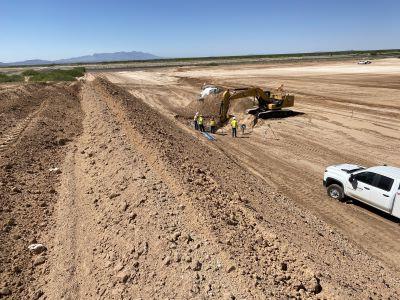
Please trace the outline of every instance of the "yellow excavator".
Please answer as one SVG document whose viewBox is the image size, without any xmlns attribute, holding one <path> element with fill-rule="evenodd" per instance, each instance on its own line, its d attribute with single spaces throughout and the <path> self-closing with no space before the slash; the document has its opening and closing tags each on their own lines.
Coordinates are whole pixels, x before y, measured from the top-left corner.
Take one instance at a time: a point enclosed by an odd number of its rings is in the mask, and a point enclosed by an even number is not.
<svg viewBox="0 0 400 300">
<path fill-rule="evenodd" d="M 283 91 L 283 84 L 278 89 L 269 91 L 270 90 L 264 90 L 258 87 L 253 87 L 233 89 L 228 89 L 222 93 L 223 95 L 220 108 L 220 119 L 221 125 L 229 119 L 228 112 L 231 101 L 236 99 L 248 97 L 254 97 L 258 102 L 258 107 L 253 108 L 246 111 L 248 113 L 261 118 L 274 111 L 279 111 L 283 108 L 294 107 L 294 96 Z M 289 111 L 283 111 L 283 114 L 287 114 Z"/>
</svg>

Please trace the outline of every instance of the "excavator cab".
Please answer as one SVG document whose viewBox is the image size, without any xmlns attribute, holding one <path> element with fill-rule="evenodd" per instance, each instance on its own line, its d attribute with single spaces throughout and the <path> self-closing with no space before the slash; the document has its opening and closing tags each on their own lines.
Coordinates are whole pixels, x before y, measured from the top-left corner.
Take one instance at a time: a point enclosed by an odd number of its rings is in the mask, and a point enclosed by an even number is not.
<svg viewBox="0 0 400 300">
<path fill-rule="evenodd" d="M 274 95 L 271 95 L 271 98 L 272 102 L 268 104 L 268 110 L 276 110 L 288 107 L 290 107 L 294 106 L 294 96 L 292 95 L 287 94 L 278 96 Z"/>
<path fill-rule="evenodd" d="M 255 97 L 258 101 L 258 107 L 247 110 L 247 113 L 254 115 L 261 118 L 266 116 L 272 112 L 282 110 L 283 108 L 294 107 L 294 95 L 288 94 L 284 92 L 282 88 L 272 91 L 264 91 L 263 97 Z"/>
<path fill-rule="evenodd" d="M 261 108 L 267 108 L 267 106 L 270 102 L 269 100 L 271 97 L 271 92 L 267 90 L 263 91 L 263 96 L 257 96 L 255 97 L 258 102 L 258 107 Z"/>
</svg>

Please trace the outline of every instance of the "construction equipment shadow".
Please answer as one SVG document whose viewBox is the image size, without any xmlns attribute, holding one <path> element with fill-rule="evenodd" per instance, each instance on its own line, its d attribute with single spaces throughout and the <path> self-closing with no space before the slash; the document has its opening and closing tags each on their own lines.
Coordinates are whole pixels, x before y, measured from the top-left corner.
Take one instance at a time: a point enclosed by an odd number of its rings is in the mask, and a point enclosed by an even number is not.
<svg viewBox="0 0 400 300">
<path fill-rule="evenodd" d="M 281 110 L 283 111 L 272 111 L 260 114 L 259 114 L 258 118 L 261 119 L 281 119 L 299 116 L 304 115 L 305 113 L 297 111 L 287 110 L 288 111 Z"/>
</svg>

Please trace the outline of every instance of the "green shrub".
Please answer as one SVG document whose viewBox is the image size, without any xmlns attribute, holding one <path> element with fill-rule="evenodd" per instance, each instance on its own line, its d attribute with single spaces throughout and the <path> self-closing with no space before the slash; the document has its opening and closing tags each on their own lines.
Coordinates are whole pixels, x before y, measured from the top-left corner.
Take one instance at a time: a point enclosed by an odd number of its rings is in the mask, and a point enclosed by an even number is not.
<svg viewBox="0 0 400 300">
<path fill-rule="evenodd" d="M 82 77 L 85 73 L 85 68 L 81 67 L 77 67 L 72 69 L 66 70 L 62 70 L 58 69 L 40 72 L 36 72 L 38 73 L 31 76 L 30 77 L 30 81 L 36 81 L 34 82 L 43 81 L 72 81 L 76 80 L 77 77 Z"/>
<path fill-rule="evenodd" d="M 27 70 L 26 70 L 21 73 L 21 75 L 26 76 L 31 76 L 39 74 L 39 72 L 31 69 Z"/>
<path fill-rule="evenodd" d="M 77 79 L 73 76 L 66 74 L 58 72 L 44 72 L 30 77 L 30 81 L 40 82 L 41 81 L 73 81 Z"/>
<path fill-rule="evenodd" d="M 23 76 L 19 75 L 9 75 L 2 73 L 0 73 L 0 83 L 13 82 L 19 82 L 24 80 Z"/>
<path fill-rule="evenodd" d="M 75 77 L 79 77 L 84 76 L 84 75 L 86 71 L 84 67 L 76 67 L 70 70 L 67 70 L 68 74 L 69 74 Z"/>
</svg>

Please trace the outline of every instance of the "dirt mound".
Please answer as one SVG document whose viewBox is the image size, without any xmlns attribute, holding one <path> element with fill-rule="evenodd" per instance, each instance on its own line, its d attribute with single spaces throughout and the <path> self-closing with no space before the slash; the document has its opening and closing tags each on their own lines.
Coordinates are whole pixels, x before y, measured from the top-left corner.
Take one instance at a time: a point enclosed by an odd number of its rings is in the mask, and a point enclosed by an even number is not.
<svg viewBox="0 0 400 300">
<path fill-rule="evenodd" d="M 246 115 L 246 110 L 254 107 L 258 105 L 257 104 L 254 100 L 249 97 L 245 98 L 237 99 L 231 102 L 228 112 L 229 115 L 241 116 Z"/>
<path fill-rule="evenodd" d="M 212 94 L 208 96 L 201 100 L 196 99 L 189 103 L 188 105 L 177 112 L 179 116 L 182 116 L 186 118 L 193 118 L 196 112 L 203 115 L 205 118 L 209 118 L 213 116 L 216 117 L 220 114 L 220 108 L 222 97 L 222 93 L 219 94 Z"/>
<path fill-rule="evenodd" d="M 56 188 L 59 177 L 59 170 L 51 168 L 60 167 L 65 155 L 65 150 L 63 146 L 79 134 L 81 113 L 78 96 L 79 85 L 71 86 L 64 84 L 36 85 L 16 86 L 6 92 L 0 94 L 0 112 L 5 118 L 0 118 L 4 133 L 0 135 L 2 147 L 0 151 L 0 256 L 0 297 L 5 296 L 10 299 L 33 299 L 41 293 L 40 289 L 36 289 L 38 280 L 46 271 L 46 251 L 39 253 L 32 253 L 28 248 L 29 244 L 42 243 L 45 233 L 48 229 L 49 221 L 57 195 Z M 12 130 L 13 136 L 9 135 Z"/>
<path fill-rule="evenodd" d="M 195 140 L 182 129 L 141 101 L 133 97 L 125 91 L 102 79 L 97 79 L 94 83 L 95 94 L 106 103 L 116 117 L 115 124 L 121 124 L 120 128 L 130 141 L 135 152 L 139 154 L 139 162 L 144 160 L 149 167 L 143 178 L 152 178 L 151 172 L 155 170 L 161 185 L 166 184 L 168 199 L 163 209 L 167 209 L 167 204 L 176 207 L 171 211 L 177 223 L 171 231 L 167 218 L 154 228 L 158 235 L 167 239 L 169 234 L 173 236 L 173 246 L 159 247 L 156 241 L 146 238 L 145 228 L 137 234 L 133 244 L 146 242 L 148 253 L 139 264 L 145 265 L 148 273 L 156 272 L 150 282 L 142 272 L 136 273 L 133 282 L 143 287 L 142 296 L 150 296 L 143 291 L 158 289 L 155 283 L 162 281 L 164 285 L 160 292 L 166 297 L 184 298 L 198 296 L 215 298 L 219 299 L 228 293 L 232 293 L 232 297 L 243 298 L 281 297 L 288 295 L 304 294 L 310 296 L 321 293 L 323 288 L 321 280 L 315 271 L 308 267 L 306 261 L 298 257 L 297 250 L 292 249 L 272 231 L 257 221 L 258 215 L 248 209 L 254 199 L 269 198 L 267 190 L 261 186 L 258 191 L 248 187 L 247 173 L 218 153 L 204 146 L 201 141 Z M 142 218 L 144 214 L 148 216 L 150 210 L 137 208 L 133 211 Z M 152 258 L 156 253 L 164 262 L 164 266 Z M 135 205 L 122 193 L 128 207 Z M 156 219 L 147 217 L 147 222 L 152 225 Z M 212 157 L 209 162 L 204 162 L 203 155 Z M 123 263 L 130 265 L 135 262 L 127 260 Z M 182 282 L 181 277 L 194 279 Z M 145 203 L 156 201 L 148 197 Z M 232 180 L 233 173 L 236 179 Z M 331 295 L 327 289 L 326 294 Z"/>
<path fill-rule="evenodd" d="M 209 291 L 213 291 L 213 296 L 219 298 L 228 292 L 237 298 L 294 297 L 318 297 L 339 298 L 394 295 L 399 288 L 389 271 L 383 271 L 381 265 L 349 244 L 339 235 L 330 235 L 330 228 L 309 213 L 300 209 L 288 199 L 268 190 L 263 182 L 228 158 L 222 149 L 216 149 L 195 138 L 177 125 L 122 89 L 100 78 L 94 82 L 95 93 L 105 101 L 116 117 L 122 131 L 139 155 L 150 167 L 148 172 L 154 169 L 173 194 L 170 200 L 185 203 L 182 211 L 174 209 L 173 214 L 180 221 L 181 232 L 193 231 L 199 238 L 200 245 L 195 252 L 196 261 L 192 266 L 189 262 L 179 261 L 171 262 L 170 258 L 186 253 L 185 240 L 177 242 L 173 248 L 159 248 L 152 241 L 148 241 L 148 249 L 156 248 L 160 256 L 165 258 L 166 264 L 162 268 L 150 259 L 145 261 L 150 271 L 157 269 L 151 282 L 142 276 L 136 277 L 135 282 L 149 289 L 157 289 L 153 282 L 163 281 L 162 294 L 187 298 L 188 294 L 173 294 L 172 291 L 187 291 L 192 296 L 210 296 Z M 194 280 L 186 282 L 162 279 L 176 273 L 181 272 L 183 277 L 194 275 Z M 306 239 L 315 246 L 312 253 L 305 252 L 298 245 L 299 239 Z M 159 235 L 164 236 L 169 223 L 161 223 L 159 229 Z M 327 255 L 336 259 L 327 265 L 321 263 Z M 265 206 L 269 208 L 261 215 L 256 208 Z M 386 288 L 380 284 L 382 276 L 388 284 Z M 221 267 L 215 268 L 214 264 L 216 257 Z M 146 210 L 138 210 L 136 214 L 150 213 Z M 189 221 L 181 219 L 186 215 L 192 216 Z M 176 227 L 169 233 L 176 234 Z M 361 264 L 365 265 L 363 269 L 357 268 Z M 215 285 L 208 283 L 211 278 Z"/>
<path fill-rule="evenodd" d="M 0 89 L 0 134 L 4 133 L 10 128 L 16 125 L 17 121 L 28 116 L 31 112 L 39 107 L 45 96 L 46 90 L 42 84 L 14 84 Z"/>
</svg>

